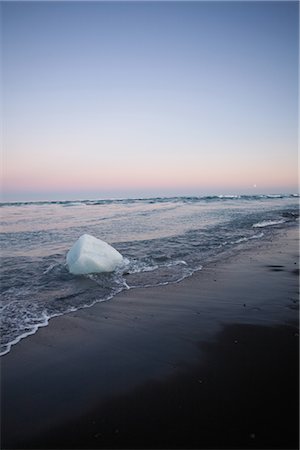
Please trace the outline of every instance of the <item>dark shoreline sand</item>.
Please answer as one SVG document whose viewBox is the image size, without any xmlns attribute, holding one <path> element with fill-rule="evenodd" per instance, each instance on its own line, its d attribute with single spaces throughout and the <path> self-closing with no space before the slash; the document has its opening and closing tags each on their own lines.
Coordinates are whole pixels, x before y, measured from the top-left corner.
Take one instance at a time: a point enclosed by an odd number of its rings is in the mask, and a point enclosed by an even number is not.
<svg viewBox="0 0 300 450">
<path fill-rule="evenodd" d="M 54 448 L 278 448 L 298 448 L 298 357 L 299 341 L 298 314 L 298 229 L 295 227 L 277 234 L 273 241 L 206 267 L 200 272 L 178 284 L 123 292 L 111 301 L 51 320 L 49 325 L 13 347 L 10 353 L 1 358 L 1 448 Z"/>
</svg>

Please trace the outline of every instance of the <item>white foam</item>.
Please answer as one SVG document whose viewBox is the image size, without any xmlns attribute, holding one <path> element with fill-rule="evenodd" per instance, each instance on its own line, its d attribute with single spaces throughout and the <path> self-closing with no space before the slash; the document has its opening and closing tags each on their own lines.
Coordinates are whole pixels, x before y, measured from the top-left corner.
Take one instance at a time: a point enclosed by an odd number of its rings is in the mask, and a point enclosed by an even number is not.
<svg viewBox="0 0 300 450">
<path fill-rule="evenodd" d="M 261 233 L 248 237 L 250 238 L 244 237 L 240 238 L 235 241 L 232 241 L 229 243 L 234 244 L 238 244 L 240 243 L 250 241 L 248 240 L 258 239 L 262 238 L 264 235 L 264 234 L 262 231 Z"/>
<path fill-rule="evenodd" d="M 123 263 L 123 257 L 117 250 L 105 242 L 87 234 L 84 234 L 78 239 L 69 251 L 67 255 L 67 263 L 70 273 L 77 275 L 106 272 L 112 272 Z"/>
<path fill-rule="evenodd" d="M 240 195 L 232 195 L 226 194 L 223 194 L 216 196 L 221 199 L 225 198 L 226 199 L 236 199 L 240 198 Z"/>
<path fill-rule="evenodd" d="M 49 265 L 45 271 L 43 271 L 43 274 L 47 274 L 53 270 L 57 265 L 58 264 L 54 263 L 50 265 Z"/>
<path fill-rule="evenodd" d="M 25 338 L 36 333 L 37 332 L 39 328 L 47 326 L 49 322 L 49 318 L 50 317 L 45 314 L 43 317 L 44 321 L 39 323 L 40 324 L 32 325 L 32 330 L 23 333 L 11 341 L 6 344 L 5 345 L 6 349 L 4 351 L 0 352 L 0 356 L 4 356 L 6 354 L 10 352 L 12 346 L 16 344 Z"/>
<path fill-rule="evenodd" d="M 38 328 L 46 327 L 51 319 L 57 317 L 83 309 L 93 307 L 95 304 L 105 302 L 111 300 L 114 296 L 120 292 L 125 288 L 130 290 L 130 288 L 125 281 L 123 286 L 116 290 L 111 294 L 101 299 L 97 299 L 93 301 L 89 304 L 84 304 L 78 307 L 69 307 L 66 311 L 57 313 L 49 314 L 44 313 L 40 319 L 42 321 L 37 324 L 31 325 L 31 329 L 25 332 L 18 336 L 14 339 L 3 345 L 6 349 L 1 352 L 0 350 L 0 357 L 5 355 L 9 353 L 12 346 L 13 346 L 25 338 L 34 334 L 40 329 Z"/>
<path fill-rule="evenodd" d="M 281 224 L 285 222 L 284 218 L 279 220 L 267 220 L 260 222 L 257 223 L 252 225 L 253 228 L 260 228 L 270 226 Z"/>
</svg>

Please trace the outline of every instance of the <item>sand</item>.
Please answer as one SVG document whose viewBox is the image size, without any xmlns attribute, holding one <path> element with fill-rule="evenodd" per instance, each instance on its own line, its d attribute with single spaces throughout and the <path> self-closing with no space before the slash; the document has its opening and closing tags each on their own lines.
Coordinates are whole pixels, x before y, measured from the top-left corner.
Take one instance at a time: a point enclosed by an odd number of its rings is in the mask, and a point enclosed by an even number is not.
<svg viewBox="0 0 300 450">
<path fill-rule="evenodd" d="M 13 347 L 10 353 L 1 358 L 1 414 L 2 448 L 78 448 L 298 448 L 298 358 L 299 338 L 298 315 L 299 298 L 298 229 L 293 228 L 276 234 L 273 241 L 210 265 L 181 283 L 153 288 L 132 289 L 120 294 L 110 301 L 51 320 L 49 325 Z"/>
</svg>

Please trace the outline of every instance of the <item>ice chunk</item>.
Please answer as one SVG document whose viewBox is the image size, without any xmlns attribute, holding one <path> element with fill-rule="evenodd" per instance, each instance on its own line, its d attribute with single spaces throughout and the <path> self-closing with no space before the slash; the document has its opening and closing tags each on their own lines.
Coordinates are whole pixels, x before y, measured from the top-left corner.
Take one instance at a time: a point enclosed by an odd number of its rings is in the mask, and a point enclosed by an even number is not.
<svg viewBox="0 0 300 450">
<path fill-rule="evenodd" d="M 66 258 L 69 271 L 73 274 L 84 274 L 106 272 L 111 272 L 116 269 L 116 267 L 122 264 L 123 258 L 119 252 L 107 243 L 101 240 L 87 234 L 84 234 L 78 239 L 69 251 Z"/>
</svg>

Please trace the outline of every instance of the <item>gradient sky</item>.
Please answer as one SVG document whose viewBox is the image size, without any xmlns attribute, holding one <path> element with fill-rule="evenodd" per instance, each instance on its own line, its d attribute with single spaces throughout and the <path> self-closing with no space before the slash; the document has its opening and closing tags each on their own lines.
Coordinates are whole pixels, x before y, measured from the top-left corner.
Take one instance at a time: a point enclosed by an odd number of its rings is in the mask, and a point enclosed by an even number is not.
<svg viewBox="0 0 300 450">
<path fill-rule="evenodd" d="M 221 193 L 255 193 L 296 192 L 297 188 L 298 17 L 298 2 L 287 1 L 251 2 L 2 2 L 2 37 L 4 137 L 4 187 L 3 200 L 53 199 Z"/>
</svg>

